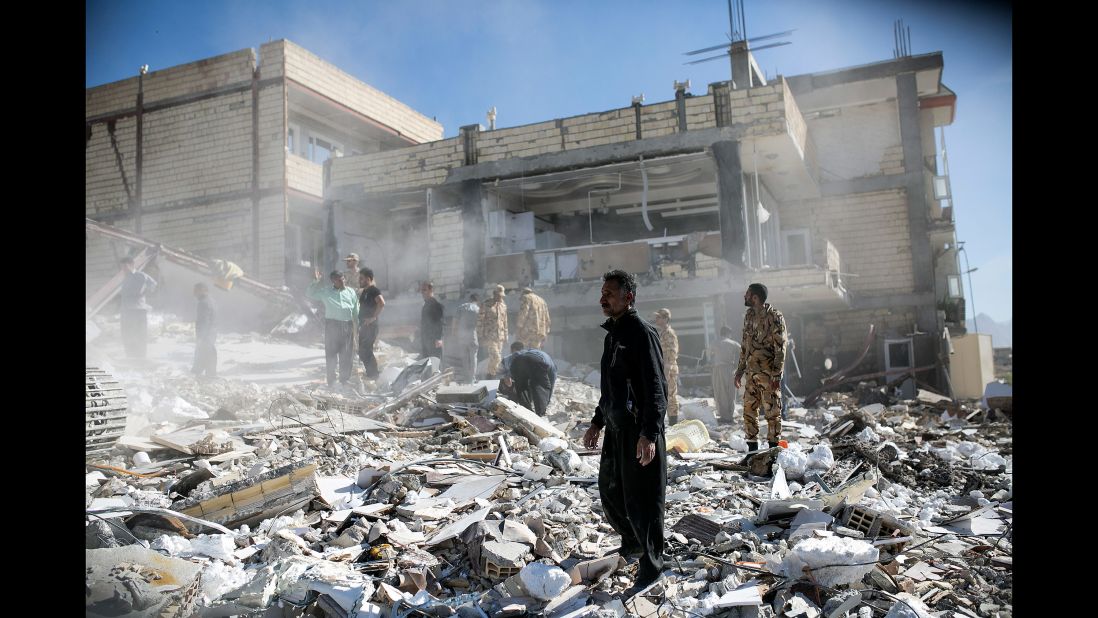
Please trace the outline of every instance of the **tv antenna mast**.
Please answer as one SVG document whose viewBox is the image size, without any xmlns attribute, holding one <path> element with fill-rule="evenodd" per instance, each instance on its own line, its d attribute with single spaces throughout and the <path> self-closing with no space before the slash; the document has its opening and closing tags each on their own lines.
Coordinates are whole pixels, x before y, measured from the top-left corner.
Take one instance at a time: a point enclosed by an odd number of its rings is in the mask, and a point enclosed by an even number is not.
<svg viewBox="0 0 1098 618">
<path fill-rule="evenodd" d="M 733 87 L 739 88 L 751 86 L 751 66 L 750 52 L 791 44 L 788 40 L 752 47 L 751 43 L 791 35 L 796 29 L 755 37 L 748 38 L 743 0 L 728 0 L 728 7 L 730 31 L 726 34 L 730 42 L 688 52 L 684 55 L 692 56 L 724 48 L 726 53 L 683 63 L 689 65 L 700 64 L 728 56 L 731 64 Z"/>
</svg>

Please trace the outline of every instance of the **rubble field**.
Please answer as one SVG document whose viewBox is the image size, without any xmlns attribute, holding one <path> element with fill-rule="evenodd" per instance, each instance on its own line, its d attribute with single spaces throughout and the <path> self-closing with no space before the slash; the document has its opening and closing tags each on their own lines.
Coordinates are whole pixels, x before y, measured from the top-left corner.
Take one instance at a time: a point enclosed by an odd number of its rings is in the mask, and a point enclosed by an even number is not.
<svg viewBox="0 0 1098 618">
<path fill-rule="evenodd" d="M 598 374 L 589 367 L 560 363 L 560 376 L 545 418 L 497 394 L 495 380 L 460 386 L 434 361 L 417 361 L 398 348 L 380 343 L 381 378 L 332 389 L 323 385 L 323 350 L 256 334 L 219 337 L 224 377 L 196 381 L 183 367 L 191 348 L 185 326 L 165 324 L 157 341 L 170 361 L 139 366 L 110 365 L 115 334 L 102 322 L 88 358 L 112 373 L 125 390 L 128 414 L 125 433 L 108 452 L 88 457 L 86 468 L 86 616 L 317 616 L 498 618 L 530 614 L 556 618 L 653 616 L 928 617 L 1012 615 L 1012 438 L 1010 418 L 978 401 L 955 401 L 924 391 L 906 401 L 869 382 L 842 393 L 825 393 L 813 407 L 791 407 L 782 434 L 788 446 L 748 453 L 742 426 L 716 426 L 713 400 L 684 388 L 680 424 L 666 430 L 682 450 L 668 453 L 664 575 L 649 588 L 629 597 L 637 566 L 614 553 L 621 541 L 602 516 L 597 484 L 599 453 L 580 446 L 598 398 Z M 248 348 L 283 345 L 297 361 L 262 360 Z M 264 381 L 265 364 L 298 375 Z"/>
</svg>

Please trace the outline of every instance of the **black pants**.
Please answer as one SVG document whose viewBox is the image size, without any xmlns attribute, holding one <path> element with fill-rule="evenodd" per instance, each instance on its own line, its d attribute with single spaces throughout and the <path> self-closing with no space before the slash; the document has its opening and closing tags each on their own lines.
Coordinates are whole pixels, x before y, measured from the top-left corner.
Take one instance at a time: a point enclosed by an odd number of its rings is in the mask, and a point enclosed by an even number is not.
<svg viewBox="0 0 1098 618">
<path fill-rule="evenodd" d="M 604 443 L 602 449 L 598 482 L 603 511 L 608 522 L 622 536 L 622 555 L 639 554 L 638 580 L 654 578 L 663 570 L 665 488 L 667 481 L 665 441 L 662 433 L 657 437 L 655 458 L 646 466 L 641 466 L 636 456 L 639 428 L 631 416 L 625 412 L 603 411 L 606 422 Z"/>
<path fill-rule="evenodd" d="M 217 373 L 217 354 L 214 337 L 202 337 L 197 339 L 196 344 L 192 373 L 197 376 L 204 375 L 211 377 L 215 377 Z"/>
<path fill-rule="evenodd" d="M 145 358 L 147 345 L 147 311 L 142 309 L 122 309 L 121 314 L 121 333 L 125 350 L 127 356 L 133 358 Z"/>
<path fill-rule="evenodd" d="M 554 385 L 550 377 L 550 367 L 532 358 L 520 356 L 513 359 L 510 371 L 518 403 L 529 408 L 540 416 L 545 416 L 548 405 L 550 401 Z"/>
<path fill-rule="evenodd" d="M 352 338 L 353 334 L 352 321 L 325 319 L 325 347 L 327 382 L 329 386 L 334 384 L 336 379 L 336 364 L 338 358 L 339 378 L 340 382 L 346 384 L 350 378 L 352 366 Z"/>
<path fill-rule="evenodd" d="M 375 321 L 369 324 L 363 324 L 359 326 L 358 350 L 358 354 L 364 366 L 365 375 L 369 378 L 376 378 L 379 374 L 379 369 L 376 358 L 374 354 L 374 346 L 378 337 L 379 329 L 378 323 Z"/>
</svg>

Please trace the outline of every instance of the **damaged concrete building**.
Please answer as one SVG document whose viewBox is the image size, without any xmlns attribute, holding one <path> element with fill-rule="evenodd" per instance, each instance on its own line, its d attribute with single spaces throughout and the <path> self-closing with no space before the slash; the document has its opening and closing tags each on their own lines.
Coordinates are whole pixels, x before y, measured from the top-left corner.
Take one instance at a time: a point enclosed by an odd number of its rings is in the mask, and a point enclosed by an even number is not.
<svg viewBox="0 0 1098 618">
<path fill-rule="evenodd" d="M 323 163 L 332 156 L 378 153 L 440 139 L 444 131 L 438 123 L 287 40 L 264 43 L 258 50 L 246 49 L 105 84 L 86 90 L 86 217 L 210 259 L 224 259 L 238 264 L 248 275 L 273 286 L 303 287 L 323 261 Z M 99 236 L 88 235 L 86 250 L 87 291 L 89 295 L 116 272 L 121 250 Z"/>
<path fill-rule="evenodd" d="M 465 293 L 501 283 L 507 287 L 512 312 L 517 309 L 517 289 L 531 285 L 550 303 L 554 327 L 546 349 L 570 361 L 593 362 L 598 358 L 602 338 L 595 306 L 602 273 L 618 267 L 639 275 L 638 309 L 643 313 L 670 307 L 681 344 L 680 365 L 686 375 L 725 324 L 740 332 L 743 290 L 750 281 L 764 281 L 797 341 L 804 387 L 811 388 L 825 372 L 855 363 L 860 372 L 928 368 L 915 375 L 920 382 L 945 389 L 943 333 L 963 334 L 964 308 L 953 219 L 934 130 L 953 121 L 956 97 L 942 82 L 943 55 L 933 53 L 814 74 L 763 80 L 749 51 L 733 58 L 734 80 L 710 84 L 704 94 L 689 94 L 689 84 L 675 83 L 675 99 L 494 130 L 475 125 L 462 127 L 458 136 L 406 148 L 330 160 L 324 197 L 340 247 L 361 247 L 356 237 L 367 235 L 377 241 L 362 250 L 396 297 L 427 275 L 441 297 L 455 302 Z M 870 323 L 877 327 L 863 359 Z"/>
<path fill-rule="evenodd" d="M 948 390 L 946 334 L 964 334 L 964 302 L 942 145 L 934 130 L 952 123 L 957 97 L 942 83 L 943 57 L 937 52 L 831 71 L 765 80 L 748 50 L 733 53 L 733 80 L 710 84 L 703 95 L 676 81 L 674 99 L 506 128 L 462 127 L 455 138 L 442 139 L 442 126 L 284 39 L 247 51 L 243 50 L 87 90 L 86 216 L 204 256 L 232 260 L 257 279 L 300 292 L 316 267 L 327 272 L 347 252 L 356 251 L 375 271 L 390 303 L 384 337 L 394 341 L 413 333 L 419 309 L 418 282 L 430 278 L 444 304 L 502 282 L 513 315 L 520 287 L 532 286 L 549 301 L 554 327 L 545 348 L 556 357 L 589 364 L 598 358 L 601 337 L 594 305 L 603 271 L 619 267 L 640 275 L 639 310 L 670 307 L 680 339 L 684 379 L 695 369 L 723 324 L 739 331 L 743 289 L 751 280 L 766 283 L 795 337 L 801 378 L 792 375 L 795 390 L 811 390 L 824 375 L 849 366 L 847 374 L 913 370 L 920 383 Z M 89 293 L 115 272 L 119 249 L 91 235 L 86 250 Z"/>
</svg>

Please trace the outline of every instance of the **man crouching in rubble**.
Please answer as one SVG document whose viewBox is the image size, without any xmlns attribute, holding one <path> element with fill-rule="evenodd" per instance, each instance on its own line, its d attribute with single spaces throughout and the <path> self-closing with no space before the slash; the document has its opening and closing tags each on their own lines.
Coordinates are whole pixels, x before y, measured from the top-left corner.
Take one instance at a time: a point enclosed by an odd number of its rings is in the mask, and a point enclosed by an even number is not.
<svg viewBox="0 0 1098 618">
<path fill-rule="evenodd" d="M 667 479 L 664 431 L 667 389 L 659 335 L 654 327 L 640 318 L 635 309 L 636 280 L 632 275 L 620 270 L 605 273 L 600 302 L 604 314 L 610 318 L 601 326 L 607 330 L 601 362 L 601 397 L 590 426 L 582 439 L 586 448 L 597 446 L 602 427 L 606 427 L 606 437 L 603 444 L 598 482 L 603 510 L 609 523 L 622 537 L 621 555 L 628 558 L 639 557 L 637 580 L 631 594 L 641 590 L 658 579 L 663 566 L 665 488 Z"/>
</svg>

